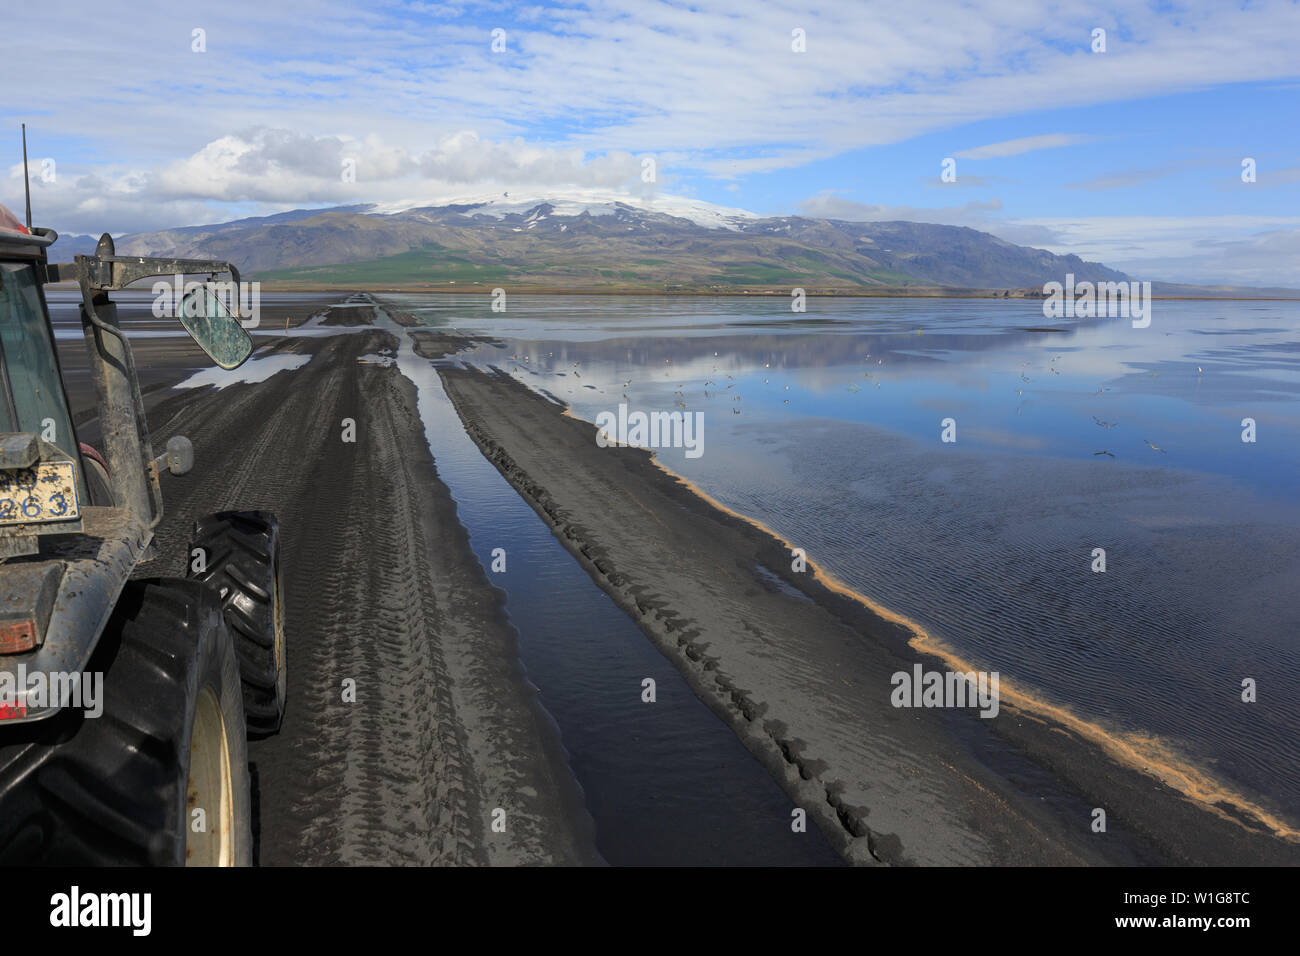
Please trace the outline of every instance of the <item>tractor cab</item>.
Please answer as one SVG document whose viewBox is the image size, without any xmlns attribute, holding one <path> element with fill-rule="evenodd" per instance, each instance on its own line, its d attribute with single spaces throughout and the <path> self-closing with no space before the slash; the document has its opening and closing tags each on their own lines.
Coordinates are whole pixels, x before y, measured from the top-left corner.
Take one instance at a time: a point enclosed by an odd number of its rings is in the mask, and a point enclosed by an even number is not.
<svg viewBox="0 0 1300 956">
<path fill-rule="evenodd" d="M 44 251 L 53 240 L 48 236 L 29 234 L 0 206 L 0 436 L 0 508 L 0 527 L 10 528 L 29 522 L 72 522 L 77 518 L 78 504 L 89 497 L 80 469 L 74 465 L 80 451 L 70 414 L 43 292 Z M 5 555 L 4 540 L 0 538 L 0 555 Z M 32 474 L 13 475 L 16 470 Z"/>
<path fill-rule="evenodd" d="M 154 459 L 130 346 L 108 293 L 150 276 L 207 273 L 237 272 L 228 263 L 115 256 L 112 237 L 102 236 L 95 256 L 77 256 L 71 265 L 49 264 L 48 249 L 58 238 L 51 229 L 29 229 L 0 206 L 0 684 L 8 676 L 16 685 L 20 665 L 28 671 L 75 671 L 85 664 L 126 580 L 139 562 L 149 559 L 153 532 L 162 516 L 159 468 L 180 474 L 192 466 L 192 448 L 184 437 L 173 438 L 162 455 Z M 82 289 L 81 322 L 96 391 L 104 454 L 78 442 L 43 287 L 47 282 L 74 279 Z M 200 345 L 222 365 L 239 365 L 251 351 L 251 339 L 218 296 L 197 282 L 182 302 L 178 318 Z M 40 700 L 27 700 L 20 691 L 12 701 L 0 701 L 0 719 L 9 724 L 40 719 L 60 709 Z"/>
</svg>

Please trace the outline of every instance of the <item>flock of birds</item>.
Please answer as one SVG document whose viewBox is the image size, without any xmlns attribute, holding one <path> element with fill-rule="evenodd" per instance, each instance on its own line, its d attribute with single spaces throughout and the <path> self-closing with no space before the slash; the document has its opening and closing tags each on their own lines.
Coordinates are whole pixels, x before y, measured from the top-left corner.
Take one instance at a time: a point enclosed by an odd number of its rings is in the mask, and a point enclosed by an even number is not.
<svg viewBox="0 0 1300 956">
<path fill-rule="evenodd" d="M 510 357 L 514 365 L 511 373 L 522 375 L 524 369 L 539 375 L 538 370 L 531 367 L 531 355 L 514 353 Z M 703 381 L 704 399 L 709 400 L 718 394 L 720 382 L 711 377 Z M 686 383 L 681 383 L 673 393 L 676 407 L 688 409 L 685 391 Z M 1092 419 L 1096 425 L 1108 431 L 1119 426 L 1119 422 L 1108 422 L 1094 415 Z M 558 376 L 571 375 L 581 380 L 580 362 L 573 362 L 569 372 L 553 372 Z M 1027 386 L 1035 381 L 1025 373 L 1030 364 L 1026 361 L 1020 365 L 1019 379 Z M 1062 375 L 1056 363 L 1064 357 L 1058 354 L 1048 363 L 1048 374 Z M 623 400 L 632 401 L 628 391 L 634 384 L 630 378 L 620 384 Z M 736 388 L 736 383 L 733 375 L 722 373 L 729 382 L 719 390 L 725 392 Z M 1144 438 L 1144 443 L 1155 452 L 1166 454 L 1167 450 Z M 1117 457 L 1111 450 L 1104 449 L 1093 452 L 1093 456 L 1107 456 L 1113 459 Z M 855 383 L 846 387 L 849 394 L 863 391 L 863 384 Z M 605 390 L 596 385 L 586 384 L 582 387 L 604 394 Z M 1112 391 L 1111 387 L 1100 386 L 1093 397 Z M 743 398 L 738 392 L 732 395 L 732 402 L 740 402 Z M 741 415 L 741 407 L 737 405 L 732 408 L 732 414 Z M 880 369 L 884 364 L 883 359 L 876 359 L 875 368 Z M 868 351 L 862 360 L 870 365 L 871 356 Z M 873 373 L 869 370 L 862 373 L 864 378 L 871 379 Z M 717 375 L 720 369 L 715 363 L 710 374 Z M 1016 395 L 1023 398 L 1024 388 L 1016 388 Z M 762 385 L 772 384 L 769 376 L 762 379 Z M 1205 373 L 1201 366 L 1196 366 L 1197 375 Z M 1158 370 L 1147 373 L 1155 378 L 1159 374 Z M 764 362 L 764 369 L 771 369 L 771 362 Z M 875 380 L 875 388 L 881 388 L 881 380 Z M 664 359 L 664 365 L 671 366 L 671 359 Z M 664 378 L 670 378 L 670 369 L 664 372 Z M 787 384 L 782 387 L 787 393 L 792 387 Z M 548 358 L 554 358 L 554 352 L 548 352 Z M 789 405 L 790 401 L 787 397 L 782 404 Z M 720 354 L 715 350 L 714 358 Z"/>
<path fill-rule="evenodd" d="M 511 374 L 522 375 L 526 369 L 533 374 L 541 374 L 538 370 L 531 367 L 531 356 L 526 353 L 513 353 L 509 356 L 512 363 Z M 681 383 L 674 392 L 676 406 L 686 410 L 685 383 Z M 703 383 L 705 400 L 712 399 L 717 392 L 710 393 L 710 387 L 717 390 L 720 383 L 708 377 Z M 566 377 L 570 374 L 577 378 L 581 379 L 580 362 L 574 362 L 569 372 L 552 372 L 555 376 Z M 623 400 L 632 401 L 626 390 L 633 386 L 633 379 L 622 381 L 620 388 Z M 724 392 L 736 388 L 734 376 L 722 373 L 729 382 L 720 390 Z M 582 387 L 604 394 L 605 389 L 595 385 L 587 384 Z M 740 406 L 732 407 L 732 414 L 741 415 Z M 741 395 L 737 393 L 732 396 L 732 401 L 737 402 L 742 400 Z M 710 374 L 716 375 L 719 371 L 718 365 L 714 364 Z M 859 391 L 862 386 L 852 386 L 849 391 Z M 664 365 L 671 365 L 671 359 L 664 359 Z M 763 384 L 770 384 L 770 378 L 763 378 Z M 548 358 L 554 358 L 554 352 L 547 352 Z M 768 361 L 763 367 L 770 369 L 772 364 Z M 670 377 L 670 371 L 664 371 L 664 378 Z M 783 391 L 790 391 L 791 386 L 786 384 Z M 789 399 L 784 399 L 783 404 L 789 405 Z M 713 357 L 718 357 L 719 353 L 715 351 Z M 573 393 L 574 389 L 569 387 L 568 392 Z"/>
</svg>

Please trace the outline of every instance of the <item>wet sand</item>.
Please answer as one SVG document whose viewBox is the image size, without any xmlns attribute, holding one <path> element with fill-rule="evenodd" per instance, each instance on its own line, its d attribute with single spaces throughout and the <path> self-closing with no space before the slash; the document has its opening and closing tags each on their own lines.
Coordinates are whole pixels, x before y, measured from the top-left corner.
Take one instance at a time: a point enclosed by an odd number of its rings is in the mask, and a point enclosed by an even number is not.
<svg viewBox="0 0 1300 956">
<path fill-rule="evenodd" d="M 501 611 L 501 593 L 491 586 L 474 556 L 425 442 L 413 385 L 395 369 L 357 360 L 397 345 L 390 333 L 368 330 L 325 338 L 257 338 L 265 354 L 310 354 L 310 363 L 260 383 L 175 391 L 167 387 L 202 363 L 185 340 L 134 343 L 137 365 L 149 367 L 148 414 L 155 449 L 173 434 L 185 434 L 195 443 L 195 469 L 184 477 L 162 477 L 166 513 L 157 535 L 158 557 L 138 569 L 139 577 L 182 572 L 192 523 L 203 513 L 230 508 L 272 510 L 281 523 L 288 635 L 289 703 L 281 734 L 249 744 L 262 865 L 394 864 L 501 865 L 597 863 L 592 828 L 554 732 L 517 662 L 516 633 Z M 87 392 L 73 389 L 83 442 L 97 439 Z M 342 701 L 342 681 L 356 680 L 356 704 Z M 348 326 L 357 310 L 341 309 L 327 317 Z M 356 442 L 342 441 L 343 419 L 355 421 Z M 505 832 L 493 832 L 493 813 L 504 809 Z M 311 315 L 301 308 L 289 316 L 294 327 Z"/>
<path fill-rule="evenodd" d="M 942 671 L 946 660 L 920 643 L 905 621 L 882 612 L 810 569 L 794 572 L 788 546 L 761 527 L 710 502 L 637 448 L 598 448 L 593 425 L 567 415 L 564 408 L 501 374 L 443 367 L 444 386 L 474 441 L 589 572 L 687 677 L 699 696 L 726 720 L 849 861 L 860 863 L 923 864 L 1295 864 L 1300 848 L 1234 807 L 1193 801 L 1152 774 L 1112 758 L 1113 749 L 1005 692 L 998 717 L 984 720 L 967 711 L 892 708 L 890 675 L 918 664 Z M 448 348 L 416 332 L 424 353 L 433 356 Z M 1092 832 L 1093 808 L 1106 810 L 1107 831 Z"/>
</svg>

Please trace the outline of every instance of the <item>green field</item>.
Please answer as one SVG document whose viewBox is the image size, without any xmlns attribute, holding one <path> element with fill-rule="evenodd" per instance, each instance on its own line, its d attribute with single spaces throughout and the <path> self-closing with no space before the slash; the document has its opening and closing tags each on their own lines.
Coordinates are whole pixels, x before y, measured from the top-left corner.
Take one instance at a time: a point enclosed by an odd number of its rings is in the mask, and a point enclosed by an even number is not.
<svg viewBox="0 0 1300 956">
<path fill-rule="evenodd" d="M 691 258 L 678 262 L 670 259 L 649 258 L 620 261 L 599 251 L 583 249 L 566 256 L 538 256 L 520 253 L 485 263 L 475 261 L 476 252 L 429 245 L 397 255 L 359 262 L 269 270 L 256 274 L 259 281 L 359 288 L 396 285 L 479 286 L 500 283 L 531 286 L 606 289 L 707 289 L 863 287 L 878 283 L 901 286 L 919 284 L 916 278 L 883 269 L 868 276 L 855 275 L 834 259 L 813 253 L 795 256 L 779 263 L 754 259 L 736 262 Z"/>
<path fill-rule="evenodd" d="M 352 263 L 273 270 L 259 273 L 258 278 L 263 281 L 322 283 L 363 287 L 378 284 L 425 283 L 431 284 L 500 282 L 519 277 L 517 271 L 503 265 L 475 263 L 466 258 L 441 250 L 421 249 L 375 260 Z"/>
</svg>

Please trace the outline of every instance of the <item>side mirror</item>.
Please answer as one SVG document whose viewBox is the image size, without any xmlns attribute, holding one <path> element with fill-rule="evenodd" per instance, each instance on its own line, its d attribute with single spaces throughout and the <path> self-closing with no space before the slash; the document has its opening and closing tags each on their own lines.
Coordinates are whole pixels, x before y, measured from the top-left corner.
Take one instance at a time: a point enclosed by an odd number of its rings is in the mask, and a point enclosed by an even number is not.
<svg viewBox="0 0 1300 956">
<path fill-rule="evenodd" d="M 178 317 L 182 325 L 195 341 L 219 367 L 227 370 L 237 368 L 249 357 L 253 348 L 252 340 L 239 321 L 211 287 L 204 285 L 192 289 L 183 296 L 178 311 Z"/>
</svg>

